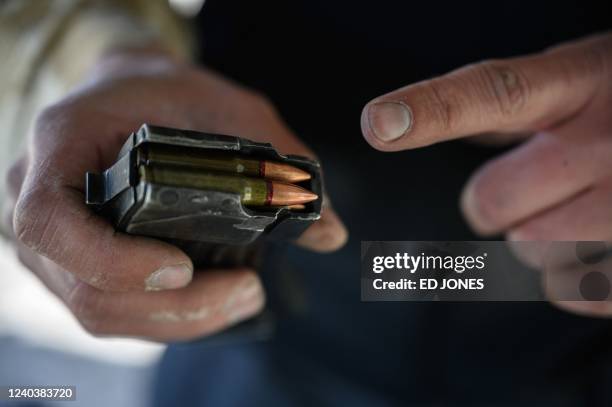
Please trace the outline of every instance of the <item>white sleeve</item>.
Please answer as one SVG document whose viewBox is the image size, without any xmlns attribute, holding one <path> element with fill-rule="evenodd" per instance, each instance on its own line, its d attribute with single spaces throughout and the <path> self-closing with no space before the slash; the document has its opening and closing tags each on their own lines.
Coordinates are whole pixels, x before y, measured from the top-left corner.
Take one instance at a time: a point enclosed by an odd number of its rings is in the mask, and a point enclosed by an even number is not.
<svg viewBox="0 0 612 407">
<path fill-rule="evenodd" d="M 6 173 L 11 164 L 23 150 L 34 119 L 41 109 L 58 100 L 83 79 L 85 74 L 103 53 L 111 48 L 137 46 L 155 42 L 183 57 L 190 55 L 190 38 L 183 22 L 173 14 L 165 0 L 6 0 L 0 4 L 0 206 L 4 203 L 6 196 Z"/>
</svg>

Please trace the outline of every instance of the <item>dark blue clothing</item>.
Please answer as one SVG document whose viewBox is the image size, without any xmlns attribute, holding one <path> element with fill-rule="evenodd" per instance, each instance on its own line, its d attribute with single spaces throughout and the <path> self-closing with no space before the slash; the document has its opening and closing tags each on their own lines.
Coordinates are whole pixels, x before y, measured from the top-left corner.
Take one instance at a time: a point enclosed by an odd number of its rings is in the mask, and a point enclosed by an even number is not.
<svg viewBox="0 0 612 407">
<path fill-rule="evenodd" d="M 564 1 L 538 3 L 481 1 L 439 2 L 332 0 L 284 1 L 208 0 L 198 21 L 203 41 L 202 62 L 268 95 L 297 134 L 309 143 L 322 159 L 328 192 L 352 235 L 348 245 L 337 253 L 323 255 L 280 244 L 270 249 L 262 272 L 276 326 L 272 338 L 262 341 L 248 340 L 219 344 L 203 342 L 170 346 L 161 364 L 156 389 L 156 406 L 333 405 L 502 405 L 571 406 L 612 404 L 612 325 L 609 321 L 577 317 L 557 310 L 545 303 L 360 303 L 360 240 L 475 240 L 458 211 L 457 197 L 471 171 L 502 151 L 457 141 L 412 151 L 389 154 L 374 151 L 362 138 L 359 126 L 360 111 L 369 99 L 407 84 L 442 73 L 471 62 L 535 52 L 553 44 L 609 28 L 611 19 L 604 4 Z"/>
</svg>

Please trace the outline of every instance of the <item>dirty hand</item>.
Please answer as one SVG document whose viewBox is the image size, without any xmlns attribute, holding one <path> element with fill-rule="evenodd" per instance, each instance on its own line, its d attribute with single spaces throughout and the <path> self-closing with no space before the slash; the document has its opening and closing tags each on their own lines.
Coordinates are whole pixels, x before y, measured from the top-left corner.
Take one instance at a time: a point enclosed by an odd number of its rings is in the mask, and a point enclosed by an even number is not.
<svg viewBox="0 0 612 407">
<path fill-rule="evenodd" d="M 13 227 L 20 259 L 56 294 L 63 300 L 85 328 L 94 334 L 144 337 L 161 341 L 189 339 L 214 332 L 255 314 L 263 307 L 265 295 L 255 271 L 245 268 L 194 273 L 192 263 L 185 253 L 173 246 L 158 240 L 117 233 L 109 223 L 91 212 L 84 204 L 84 175 L 86 171 L 101 171 L 111 164 L 128 135 L 143 123 L 238 135 L 256 140 L 272 142 L 282 153 L 313 155 L 286 126 L 266 99 L 211 72 L 195 68 L 158 53 L 133 53 L 117 52 L 102 59 L 83 86 L 40 114 L 28 143 L 28 153 L 14 165 L 9 174 L 9 222 Z M 347 232 L 330 207 L 326 207 L 321 220 L 306 231 L 298 243 L 318 251 L 334 250 L 344 243 Z"/>
<path fill-rule="evenodd" d="M 394 151 L 416 148 L 447 140 L 477 135 L 502 134 L 506 140 L 515 134 L 515 140 L 525 140 L 518 147 L 486 164 L 475 173 L 464 188 L 461 200 L 461 207 L 470 225 L 481 235 L 505 234 L 509 240 L 612 240 L 612 33 L 601 35 L 562 45 L 537 54 L 503 60 L 492 60 L 468 66 L 443 76 L 408 86 L 379 97 L 367 104 L 362 114 L 362 130 L 367 141 L 381 151 Z M 575 311 L 584 312 L 589 303 L 585 302 Z M 560 305 L 570 308 L 576 304 L 565 303 Z M 612 316 L 612 308 L 605 312 Z"/>
</svg>

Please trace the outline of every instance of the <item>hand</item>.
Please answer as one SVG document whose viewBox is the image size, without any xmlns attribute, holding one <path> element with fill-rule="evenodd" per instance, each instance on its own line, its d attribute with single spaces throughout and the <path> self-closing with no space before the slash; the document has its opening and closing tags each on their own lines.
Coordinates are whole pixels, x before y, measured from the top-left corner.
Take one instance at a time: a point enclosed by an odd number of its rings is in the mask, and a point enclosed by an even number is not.
<svg viewBox="0 0 612 407">
<path fill-rule="evenodd" d="M 283 123 L 269 102 L 262 97 L 208 71 L 196 69 L 159 54 L 127 54 L 117 53 L 103 60 L 85 85 L 41 114 L 28 145 L 28 155 L 14 166 L 9 175 L 9 186 L 12 196 L 9 206 L 20 258 L 55 293 L 64 301 L 85 328 L 94 334 L 134 336 L 164 341 L 189 339 L 214 332 L 256 314 L 264 305 L 264 292 L 255 271 L 243 268 L 234 270 L 211 270 L 194 274 L 191 260 L 178 248 L 158 240 L 117 233 L 107 221 L 95 215 L 84 204 L 84 175 L 86 171 L 101 171 L 111 164 L 127 136 L 144 122 L 175 127 L 238 135 L 272 143 L 282 152 L 313 156 Z M 307 230 L 298 243 L 315 250 L 324 251 L 334 250 L 345 242 L 346 230 L 328 205 L 320 221 Z"/>
<path fill-rule="evenodd" d="M 605 34 L 556 47 L 539 54 L 504 60 L 488 61 L 466 67 L 437 78 L 408 86 L 374 99 L 365 107 L 362 117 L 362 129 L 365 137 L 372 146 L 382 151 L 394 151 L 421 147 L 442 141 L 475 135 L 495 133 L 525 141 L 518 147 L 485 165 L 477 171 L 465 186 L 461 200 L 461 206 L 467 220 L 478 233 L 485 235 L 504 233 L 509 240 L 612 240 L 612 34 Z M 582 302 L 582 311 L 590 303 Z M 525 140 L 525 133 L 534 135 Z"/>
</svg>

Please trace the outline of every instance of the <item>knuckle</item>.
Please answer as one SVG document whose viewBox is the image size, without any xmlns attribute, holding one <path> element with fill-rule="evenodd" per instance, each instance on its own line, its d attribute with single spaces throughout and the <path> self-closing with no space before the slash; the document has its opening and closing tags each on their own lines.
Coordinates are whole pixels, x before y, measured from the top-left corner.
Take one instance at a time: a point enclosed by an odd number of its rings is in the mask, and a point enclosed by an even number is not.
<svg viewBox="0 0 612 407">
<path fill-rule="evenodd" d="M 84 318 L 79 316 L 75 315 L 76 319 L 79 324 L 85 331 L 91 335 L 95 336 L 100 334 L 100 324 L 98 321 Z"/>
<path fill-rule="evenodd" d="M 54 236 L 56 232 L 54 224 L 51 220 L 57 208 L 56 200 L 50 199 L 46 199 L 43 192 L 35 188 L 21 194 L 16 206 L 13 221 L 13 227 L 18 240 L 35 251 L 44 254 L 49 254 L 51 244 L 54 240 Z M 43 201 L 46 205 L 50 205 L 50 212 L 43 207 Z"/>
<path fill-rule="evenodd" d="M 103 308 L 102 294 L 96 289 L 83 282 L 77 282 L 67 295 L 65 300 L 66 304 L 70 310 L 81 323 L 92 324 L 103 319 L 105 315 Z"/>
<path fill-rule="evenodd" d="M 20 263 L 27 268 L 33 271 L 35 271 L 40 268 L 40 264 L 39 260 L 33 253 L 22 246 L 18 246 L 16 252 L 17 258 Z"/>
<path fill-rule="evenodd" d="M 182 333 L 181 338 L 183 340 L 187 340 L 199 337 L 204 337 L 212 335 L 220 331 L 229 326 L 229 324 L 225 321 L 219 319 L 215 321 L 199 321 L 190 325 L 186 327 Z"/>
<path fill-rule="evenodd" d="M 117 313 L 111 313 L 112 310 L 104 293 L 86 283 L 78 281 L 70 291 L 64 300 L 66 304 L 79 323 L 85 331 L 94 336 L 104 336 L 115 333 L 113 329 L 117 326 L 110 319 L 115 317 Z"/>
<path fill-rule="evenodd" d="M 514 228 L 509 231 L 508 235 L 511 240 L 520 241 L 540 241 L 549 239 L 552 236 L 545 236 L 537 225 L 532 222 L 529 222 L 518 226 Z"/>
<path fill-rule="evenodd" d="M 263 115 L 267 117 L 273 116 L 277 116 L 277 112 L 276 108 L 268 96 L 256 90 L 249 89 L 245 91 L 245 100 L 248 105 L 255 113 L 259 115 Z"/>
<path fill-rule="evenodd" d="M 612 78 L 612 34 L 608 34 L 596 48 L 602 65 L 603 72 L 608 79 Z"/>
<path fill-rule="evenodd" d="M 266 96 L 262 94 L 257 92 L 251 91 L 251 101 L 252 105 L 258 113 L 267 116 L 277 116 L 276 108 L 270 99 Z"/>
<path fill-rule="evenodd" d="M 592 48 L 580 49 L 578 52 L 568 56 L 564 54 L 557 60 L 559 79 L 564 86 L 568 88 L 573 88 L 578 87 L 583 88 L 585 81 L 595 83 L 591 79 L 601 77 L 602 68 L 597 54 Z"/>
<path fill-rule="evenodd" d="M 589 80 L 593 78 L 609 79 L 612 74 L 611 68 L 612 62 L 612 40 L 605 42 L 598 42 L 589 47 L 584 47 L 582 50 L 582 54 L 581 58 L 576 58 L 576 63 L 580 64 L 578 67 L 578 71 L 581 75 Z"/>
<path fill-rule="evenodd" d="M 547 54 L 555 54 L 559 56 L 557 63 L 568 85 L 575 85 L 576 80 L 597 78 L 598 79 L 603 79 L 611 74 L 612 54 L 612 34 L 605 34 L 591 37 L 584 40 L 554 47 L 547 50 Z"/>
<path fill-rule="evenodd" d="M 468 187 L 468 192 L 464 198 L 463 206 L 465 211 L 468 215 L 468 219 L 477 230 L 482 233 L 492 233 L 496 228 L 496 220 L 499 207 L 499 195 L 495 184 L 488 181 L 486 177 L 479 175 L 474 178 Z"/>
<path fill-rule="evenodd" d="M 426 86 L 429 90 L 428 94 L 430 99 L 428 103 L 431 109 L 432 118 L 445 132 L 450 131 L 455 127 L 456 117 L 455 106 L 448 97 L 442 96 L 444 95 L 443 90 L 441 87 L 441 83 L 435 80 L 433 80 L 426 83 Z"/>
<path fill-rule="evenodd" d="M 60 103 L 51 105 L 43 109 L 36 117 L 34 123 L 34 131 L 33 135 L 35 143 L 46 139 L 49 133 L 49 129 L 65 117 L 65 108 Z"/>
<path fill-rule="evenodd" d="M 35 232 L 34 220 L 39 209 L 37 197 L 35 191 L 27 194 L 23 194 L 18 201 L 15 210 L 13 220 L 13 229 L 18 240 L 27 246 L 33 248 L 40 245 L 39 234 Z"/>
<path fill-rule="evenodd" d="M 10 235 L 14 234 L 13 229 L 12 221 L 13 217 L 13 212 L 11 208 L 6 206 L 5 205 L 2 209 L 2 217 L 1 221 L 2 225 Z"/>
<path fill-rule="evenodd" d="M 10 194 L 14 197 L 18 195 L 25 175 L 24 166 L 25 168 L 25 158 L 21 158 L 14 162 L 9 168 L 6 177 L 6 183 L 8 187 Z"/>
<path fill-rule="evenodd" d="M 270 99 L 263 93 L 257 90 L 253 89 L 245 89 L 245 92 L 251 103 L 256 105 L 262 108 L 268 108 L 272 106 Z"/>
<path fill-rule="evenodd" d="M 85 331 L 91 335 L 96 336 L 100 336 L 105 333 L 102 328 L 102 324 L 98 320 L 94 319 L 90 319 L 77 317 L 78 322 Z"/>
<path fill-rule="evenodd" d="M 530 93 L 530 85 L 527 78 L 521 70 L 515 64 L 505 61 L 486 61 L 478 64 L 473 67 L 481 85 L 483 92 L 488 99 L 490 99 L 496 111 L 501 117 L 510 119 L 522 110 L 527 103 Z"/>
</svg>

